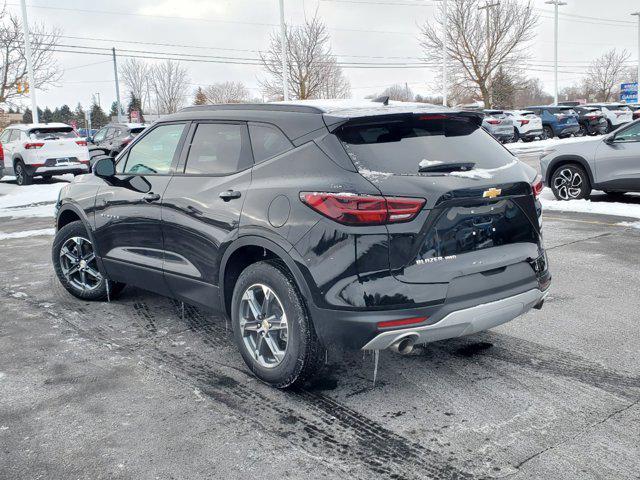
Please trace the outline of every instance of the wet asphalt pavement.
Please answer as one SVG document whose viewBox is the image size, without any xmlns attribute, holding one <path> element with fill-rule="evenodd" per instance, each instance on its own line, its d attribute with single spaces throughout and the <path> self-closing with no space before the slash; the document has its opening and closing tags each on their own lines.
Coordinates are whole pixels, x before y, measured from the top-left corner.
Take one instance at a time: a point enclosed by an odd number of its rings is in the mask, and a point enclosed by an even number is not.
<svg viewBox="0 0 640 480">
<path fill-rule="evenodd" d="M 0 240 L 0 479 L 64 478 L 183 479 L 208 478 L 409 479 L 526 478 L 603 479 L 640 478 L 640 267 L 640 231 L 616 225 L 621 218 L 553 212 L 544 215 L 546 243 L 554 279 L 551 293 L 542 311 L 535 311 L 485 334 L 423 346 L 405 357 L 382 351 L 377 384 L 373 384 L 373 356 L 330 351 L 324 372 L 315 383 L 295 391 L 277 391 L 256 381 L 245 367 L 223 318 L 181 304 L 129 287 L 112 303 L 86 303 L 69 296 L 55 280 L 49 259 L 50 237 Z M 2 232 L 49 228 L 50 219 L 2 219 Z"/>
</svg>

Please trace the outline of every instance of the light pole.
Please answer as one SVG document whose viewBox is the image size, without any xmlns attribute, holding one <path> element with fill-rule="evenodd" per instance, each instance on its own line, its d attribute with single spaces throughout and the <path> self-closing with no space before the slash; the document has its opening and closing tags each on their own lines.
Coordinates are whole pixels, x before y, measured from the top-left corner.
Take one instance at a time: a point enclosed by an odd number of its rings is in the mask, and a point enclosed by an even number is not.
<svg viewBox="0 0 640 480">
<path fill-rule="evenodd" d="M 640 11 L 630 14 L 638 17 L 638 55 L 637 76 L 637 97 L 636 102 L 640 102 Z"/>
<path fill-rule="evenodd" d="M 288 65 L 287 52 L 286 31 L 284 11 L 284 0 L 279 0 L 280 12 L 281 40 L 282 73 L 283 91 L 284 101 L 289 101 L 288 80 Z"/>
<path fill-rule="evenodd" d="M 559 29 L 558 24 L 559 6 L 567 5 L 567 3 L 559 0 L 548 0 L 544 3 L 554 5 L 555 14 L 554 19 L 554 105 L 558 105 L 558 35 Z"/>
<path fill-rule="evenodd" d="M 448 19 L 447 0 L 443 0 L 443 34 L 442 65 L 442 71 L 443 93 L 443 106 L 447 107 L 448 85 L 447 86 L 448 79 L 447 64 L 448 56 L 447 51 L 448 29 Z"/>
<path fill-rule="evenodd" d="M 21 0 L 22 18 L 23 26 L 24 44 L 27 67 L 27 76 L 29 84 L 29 88 L 32 107 L 32 117 L 33 123 L 38 123 L 39 119 L 37 105 L 35 89 L 35 83 L 32 59 L 30 36 L 27 15 L 26 2 L 25 0 Z"/>
<path fill-rule="evenodd" d="M 117 68 L 116 51 L 113 46 L 112 51 L 113 59 L 114 75 L 116 95 L 117 107 L 118 111 L 117 112 L 117 121 L 122 122 L 121 115 L 122 117 L 122 109 L 120 96 L 119 85 L 118 75 Z"/>
<path fill-rule="evenodd" d="M 487 87 L 489 95 L 490 103 L 492 102 L 491 75 L 489 71 L 489 67 L 490 53 L 489 49 L 490 43 L 490 25 L 489 8 L 495 7 L 499 5 L 499 0 L 493 3 L 487 0 L 484 6 L 478 7 L 478 10 L 485 10 L 486 16 L 486 59 L 485 70 L 487 73 Z M 485 108 L 491 108 L 491 105 L 485 105 Z"/>
</svg>

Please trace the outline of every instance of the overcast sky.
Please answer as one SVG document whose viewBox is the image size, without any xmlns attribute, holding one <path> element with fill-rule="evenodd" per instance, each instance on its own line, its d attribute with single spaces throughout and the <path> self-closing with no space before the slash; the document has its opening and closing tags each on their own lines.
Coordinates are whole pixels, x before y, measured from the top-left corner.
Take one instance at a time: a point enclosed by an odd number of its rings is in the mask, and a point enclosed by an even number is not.
<svg viewBox="0 0 640 480">
<path fill-rule="evenodd" d="M 267 45 L 269 35 L 279 23 L 278 0 L 119 0 L 99 1 L 77 0 L 28 0 L 29 20 L 57 27 L 68 37 L 60 40 L 66 45 L 182 53 L 200 55 L 252 58 Z M 401 62 L 422 55 L 418 43 L 419 26 L 434 15 L 436 3 L 429 0 L 285 0 L 286 21 L 292 24 L 302 23 L 305 13 L 312 16 L 316 9 L 330 29 L 333 51 L 341 61 L 360 62 Z M 588 62 L 613 47 L 627 48 L 634 62 L 638 56 L 636 18 L 629 15 L 640 8 L 639 0 L 567 0 L 569 5 L 561 7 L 559 56 L 561 68 L 560 87 L 577 82 Z M 59 63 L 65 73 L 59 86 L 38 92 L 38 105 L 54 107 L 66 103 L 74 107 L 79 100 L 83 105 L 89 104 L 92 94 L 99 93 L 102 107 L 107 109 L 115 98 L 114 76 L 110 57 L 72 53 L 56 53 Z M 351 83 L 353 96 L 357 98 L 380 91 L 390 84 L 407 82 L 415 93 L 437 93 L 432 86 L 439 71 L 436 67 L 413 69 L 346 69 L 345 73 Z M 549 92 L 553 86 L 553 7 L 542 0 L 533 0 L 540 17 L 537 39 L 533 45 L 528 76 L 540 76 Z M 263 74 L 259 66 L 186 62 L 193 87 L 228 80 L 243 81 L 257 98 L 261 95 L 258 80 Z M 183 45 L 174 47 L 129 43 L 133 41 Z M 18 0 L 8 0 L 7 7 L 19 13 Z M 373 56 L 402 58 L 372 59 Z"/>
</svg>

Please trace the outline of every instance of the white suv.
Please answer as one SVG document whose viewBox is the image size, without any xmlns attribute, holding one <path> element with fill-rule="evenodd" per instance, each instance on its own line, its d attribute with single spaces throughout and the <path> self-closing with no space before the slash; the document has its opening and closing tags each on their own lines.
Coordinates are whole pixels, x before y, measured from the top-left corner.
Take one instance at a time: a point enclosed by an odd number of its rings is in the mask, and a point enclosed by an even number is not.
<svg viewBox="0 0 640 480">
<path fill-rule="evenodd" d="M 623 125 L 633 121 L 633 112 L 626 104 L 616 103 L 590 103 L 583 106 L 591 107 L 595 107 L 601 110 L 607 120 L 608 132 L 615 130 Z"/>
<path fill-rule="evenodd" d="M 80 174 L 89 172 L 89 154 L 86 140 L 78 136 L 72 127 L 63 123 L 46 123 L 42 124 L 18 124 L 9 126 L 0 136 L 0 160 L 4 165 L 4 175 L 15 175 L 18 185 L 28 185 L 32 183 L 33 177 L 38 176 L 48 179 L 53 175 L 58 175 L 67 173 Z"/>
<path fill-rule="evenodd" d="M 529 142 L 537 137 L 542 137 L 543 133 L 543 129 L 542 120 L 534 112 L 526 110 L 516 110 L 512 111 L 506 111 L 503 113 L 512 118 L 515 130 L 514 139 L 517 142 L 520 138 L 525 142 Z"/>
</svg>

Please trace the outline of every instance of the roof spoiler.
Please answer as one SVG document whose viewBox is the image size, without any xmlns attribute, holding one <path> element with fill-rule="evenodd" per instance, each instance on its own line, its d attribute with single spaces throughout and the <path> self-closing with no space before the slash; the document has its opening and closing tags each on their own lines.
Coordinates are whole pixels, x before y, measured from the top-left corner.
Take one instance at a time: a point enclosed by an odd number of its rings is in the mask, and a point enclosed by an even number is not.
<svg viewBox="0 0 640 480">
<path fill-rule="evenodd" d="M 448 117 L 469 119 L 472 124 L 477 127 L 481 127 L 484 116 L 483 112 L 473 111 L 463 111 L 439 112 L 410 112 L 388 113 L 376 115 L 367 115 L 348 117 L 336 117 L 329 115 L 324 116 L 327 127 L 331 132 L 348 123 L 354 123 L 358 124 L 367 123 L 378 123 L 388 121 L 397 121 L 403 118 L 408 119 L 411 117 L 416 117 L 423 120 L 431 120 L 444 119 Z"/>
</svg>

